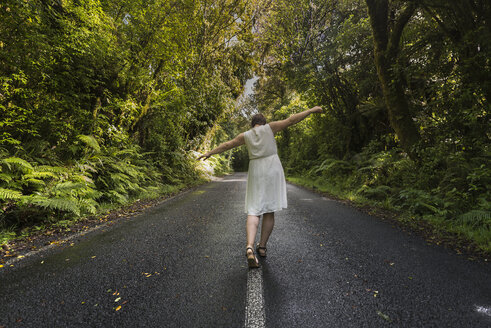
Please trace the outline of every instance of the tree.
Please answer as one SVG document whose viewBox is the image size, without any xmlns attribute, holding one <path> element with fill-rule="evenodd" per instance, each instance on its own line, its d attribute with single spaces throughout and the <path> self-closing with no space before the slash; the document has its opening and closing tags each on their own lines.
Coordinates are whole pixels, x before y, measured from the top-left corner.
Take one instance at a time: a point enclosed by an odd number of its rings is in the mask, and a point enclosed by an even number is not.
<svg viewBox="0 0 491 328">
<path fill-rule="evenodd" d="M 400 140 L 402 146 L 408 153 L 412 153 L 411 149 L 413 145 L 417 143 L 420 138 L 417 128 L 413 120 L 405 94 L 403 79 L 401 68 L 397 66 L 400 47 L 401 38 L 404 28 L 415 11 L 416 5 L 412 3 L 401 5 L 389 0 L 366 0 L 373 34 L 374 46 L 374 57 L 378 75 L 385 101 L 391 126 L 394 130 Z"/>
</svg>

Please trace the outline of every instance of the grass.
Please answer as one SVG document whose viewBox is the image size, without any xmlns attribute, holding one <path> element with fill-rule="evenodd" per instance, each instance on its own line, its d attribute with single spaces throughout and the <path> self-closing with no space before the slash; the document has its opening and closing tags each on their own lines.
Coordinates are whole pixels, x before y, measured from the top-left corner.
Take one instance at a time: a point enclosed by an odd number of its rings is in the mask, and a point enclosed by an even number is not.
<svg viewBox="0 0 491 328">
<path fill-rule="evenodd" d="M 290 176 L 286 179 L 294 184 L 302 186 L 318 192 L 325 193 L 331 197 L 346 201 L 358 208 L 370 208 L 370 213 L 375 215 L 380 214 L 384 211 L 389 211 L 394 215 L 391 215 L 398 223 L 422 234 L 428 242 L 439 244 L 443 244 L 456 249 L 459 254 L 465 252 L 487 257 L 491 256 L 491 230 L 488 224 L 478 225 L 454 219 L 449 219 L 436 215 L 426 215 L 418 216 L 410 212 L 402 206 L 396 206 L 392 204 L 388 198 L 380 200 L 369 199 L 348 188 L 340 188 L 339 185 L 324 179 L 316 179 L 306 176 Z"/>
</svg>

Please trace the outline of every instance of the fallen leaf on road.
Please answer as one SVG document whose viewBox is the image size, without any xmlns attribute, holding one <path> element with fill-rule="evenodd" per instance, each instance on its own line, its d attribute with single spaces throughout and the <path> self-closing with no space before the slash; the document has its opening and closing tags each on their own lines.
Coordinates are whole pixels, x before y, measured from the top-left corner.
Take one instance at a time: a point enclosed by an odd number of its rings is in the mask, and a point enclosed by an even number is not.
<svg viewBox="0 0 491 328">
<path fill-rule="evenodd" d="M 116 310 L 114 311 L 119 311 L 121 309 L 121 305 L 120 305 L 114 309 Z"/>
<path fill-rule="evenodd" d="M 117 297 L 119 298 L 116 298 L 114 302 L 117 302 L 121 300 L 121 297 Z"/>
<path fill-rule="evenodd" d="M 387 315 L 381 312 L 382 311 L 377 311 L 376 313 L 385 320 L 389 322 L 392 322 L 391 318 Z"/>
</svg>

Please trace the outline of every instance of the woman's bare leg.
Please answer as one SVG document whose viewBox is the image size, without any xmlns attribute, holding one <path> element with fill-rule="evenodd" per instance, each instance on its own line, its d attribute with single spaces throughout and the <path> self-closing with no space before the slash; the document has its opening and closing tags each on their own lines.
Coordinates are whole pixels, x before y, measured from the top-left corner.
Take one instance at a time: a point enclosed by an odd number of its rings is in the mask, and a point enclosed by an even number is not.
<svg viewBox="0 0 491 328">
<path fill-rule="evenodd" d="M 268 241 L 274 227 L 274 212 L 270 212 L 272 213 L 267 213 L 263 214 L 262 223 L 261 234 L 259 244 L 259 246 L 264 247 L 266 247 Z"/>
<path fill-rule="evenodd" d="M 249 215 L 247 217 L 246 227 L 247 239 L 247 247 L 254 247 L 255 239 L 256 236 L 259 223 L 259 216 Z"/>
</svg>

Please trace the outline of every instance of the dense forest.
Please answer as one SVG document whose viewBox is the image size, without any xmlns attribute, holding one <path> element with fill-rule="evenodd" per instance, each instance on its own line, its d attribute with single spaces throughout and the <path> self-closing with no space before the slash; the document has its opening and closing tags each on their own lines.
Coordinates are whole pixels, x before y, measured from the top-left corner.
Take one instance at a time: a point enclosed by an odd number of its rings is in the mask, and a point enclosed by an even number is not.
<svg viewBox="0 0 491 328">
<path fill-rule="evenodd" d="M 201 181 L 208 163 L 196 162 L 198 154 L 248 129 L 250 114 L 260 111 L 273 121 L 318 104 L 325 111 L 277 135 L 278 148 L 288 179 L 360 204 L 369 204 L 401 213 L 401 220 L 437 226 L 475 244 L 483 251 L 491 252 L 490 98 L 491 94 L 491 4 L 485 0 L 253 0 L 144 0 L 5 0 L 0 5 L 0 221 L 1 241 L 53 224 L 79 218 L 138 199 L 155 197 Z M 247 169 L 247 152 L 243 147 L 209 159 L 216 173 Z M 246 81 L 255 77 L 255 94 L 241 97 Z"/>
</svg>

